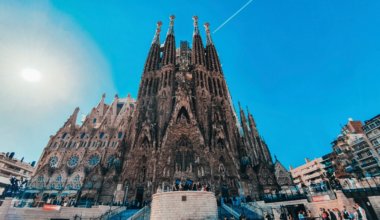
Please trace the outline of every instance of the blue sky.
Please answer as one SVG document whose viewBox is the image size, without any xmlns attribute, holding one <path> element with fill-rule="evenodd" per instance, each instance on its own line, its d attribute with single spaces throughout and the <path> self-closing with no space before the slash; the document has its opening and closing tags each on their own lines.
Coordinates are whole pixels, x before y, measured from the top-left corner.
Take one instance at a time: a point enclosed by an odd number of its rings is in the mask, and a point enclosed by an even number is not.
<svg viewBox="0 0 380 220">
<path fill-rule="evenodd" d="M 341 126 L 351 117 L 358 120 L 365 120 L 379 114 L 380 100 L 378 85 L 380 80 L 380 28 L 380 1 L 278 0 L 254 0 L 249 6 L 213 35 L 227 81 L 235 106 L 239 101 L 253 113 L 260 131 L 272 151 L 287 167 L 300 165 L 306 156 L 313 159 L 331 151 L 330 142 L 338 135 Z M 1 18 L 0 32 L 20 33 L 20 29 L 31 26 L 23 20 L 40 24 L 37 29 L 29 34 L 28 46 L 49 36 L 51 42 L 46 49 L 54 52 L 40 55 L 50 57 L 59 51 L 60 60 L 72 60 L 63 66 L 59 64 L 49 68 L 62 70 L 60 74 L 72 76 L 72 80 L 59 92 L 74 91 L 72 95 L 59 100 L 55 98 L 39 100 L 32 91 L 29 95 L 40 103 L 25 110 L 25 95 L 7 91 L 6 95 L 0 96 L 0 111 L 5 122 L 0 127 L 4 137 L 0 151 L 16 151 L 20 158 L 23 153 L 28 160 L 37 160 L 50 135 L 56 132 L 76 106 L 81 107 L 81 113 L 85 114 L 98 102 L 102 92 L 107 92 L 107 101 L 111 101 L 115 92 L 124 97 L 129 93 L 136 98 L 143 65 L 155 30 L 156 21 L 160 20 L 164 23 L 161 38 L 162 43 L 169 23 L 168 16 L 176 14 L 175 31 L 177 46 L 180 40 L 192 40 L 192 15 L 199 15 L 200 23 L 209 22 L 213 31 L 248 1 L 244 0 L 228 1 L 188 1 L 183 0 L 173 1 L 86 1 L 65 0 L 61 1 L 3 1 L 0 5 L 5 10 L 15 12 Z M 2 71 L 5 64 L 0 62 L 0 76 L 9 79 L 9 74 L 17 73 Z M 0 37 L 0 44 L 8 44 L 13 38 Z M 18 28 L 14 28 L 14 20 L 20 20 Z M 30 114 L 30 108 L 42 114 Z M 76 82 L 78 87 L 72 88 L 71 82 Z M 20 98 L 24 101 L 14 105 Z M 18 111 L 5 107 L 10 105 Z M 62 41 L 68 45 L 63 48 Z"/>
</svg>

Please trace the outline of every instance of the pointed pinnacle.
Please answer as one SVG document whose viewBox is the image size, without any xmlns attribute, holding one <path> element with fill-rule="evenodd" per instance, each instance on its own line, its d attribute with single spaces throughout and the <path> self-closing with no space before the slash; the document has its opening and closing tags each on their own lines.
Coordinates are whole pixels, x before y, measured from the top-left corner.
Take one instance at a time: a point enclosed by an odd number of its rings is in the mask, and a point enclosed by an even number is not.
<svg viewBox="0 0 380 220">
<path fill-rule="evenodd" d="M 193 21 L 194 29 L 193 35 L 199 35 L 198 22 L 198 16 L 194 16 L 192 17 L 194 22 Z"/>
<path fill-rule="evenodd" d="M 160 44 L 160 42 L 159 38 L 161 30 L 162 22 L 160 21 L 158 21 L 157 24 L 156 32 L 152 42 L 152 44 L 157 43 L 155 44 Z"/>
<path fill-rule="evenodd" d="M 204 24 L 205 29 L 207 38 L 207 45 L 213 44 L 211 37 L 210 31 L 209 27 L 210 25 L 208 22 Z"/>
<path fill-rule="evenodd" d="M 170 18 L 170 22 L 169 29 L 167 35 L 174 35 L 174 21 L 175 17 L 176 16 L 172 15 L 168 18 Z"/>
</svg>

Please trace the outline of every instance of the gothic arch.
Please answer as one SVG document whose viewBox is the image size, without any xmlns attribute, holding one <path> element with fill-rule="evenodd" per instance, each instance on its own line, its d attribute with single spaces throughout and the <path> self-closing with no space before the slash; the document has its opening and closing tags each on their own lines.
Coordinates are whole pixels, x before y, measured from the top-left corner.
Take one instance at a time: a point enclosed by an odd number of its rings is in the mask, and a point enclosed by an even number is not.
<svg viewBox="0 0 380 220">
<path fill-rule="evenodd" d="M 187 123 L 190 123 L 190 117 L 188 112 L 184 106 L 179 110 L 176 120 L 176 122 L 182 121 L 186 120 Z"/>
<path fill-rule="evenodd" d="M 141 147 L 142 148 L 147 149 L 145 148 L 150 148 L 150 145 L 149 140 L 147 136 L 144 136 L 142 140 L 140 145 Z"/>
</svg>

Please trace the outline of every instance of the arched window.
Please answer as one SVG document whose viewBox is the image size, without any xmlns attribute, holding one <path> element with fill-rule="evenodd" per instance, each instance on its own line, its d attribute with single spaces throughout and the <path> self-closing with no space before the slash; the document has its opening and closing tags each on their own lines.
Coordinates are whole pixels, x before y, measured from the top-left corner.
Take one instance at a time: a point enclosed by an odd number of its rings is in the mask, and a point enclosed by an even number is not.
<svg viewBox="0 0 380 220">
<path fill-rule="evenodd" d="M 145 136 L 143 139 L 142 143 L 141 141 L 141 147 L 144 148 L 149 148 L 149 141 L 147 137 Z"/>
<path fill-rule="evenodd" d="M 221 138 L 220 137 L 217 141 L 217 147 L 223 149 L 224 149 L 225 145 L 224 140 Z"/>
<path fill-rule="evenodd" d="M 183 122 L 181 121 L 187 121 L 185 122 L 190 123 L 190 118 L 188 113 L 185 107 L 182 107 L 179 112 L 176 120 L 177 122 L 179 121 Z"/>
</svg>

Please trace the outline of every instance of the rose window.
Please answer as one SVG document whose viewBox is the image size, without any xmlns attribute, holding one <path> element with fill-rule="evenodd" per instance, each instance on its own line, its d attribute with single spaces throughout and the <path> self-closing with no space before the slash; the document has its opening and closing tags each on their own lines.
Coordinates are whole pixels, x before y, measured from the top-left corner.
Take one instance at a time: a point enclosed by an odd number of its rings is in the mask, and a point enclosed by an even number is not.
<svg viewBox="0 0 380 220">
<path fill-rule="evenodd" d="M 88 161 L 88 164 L 91 166 L 96 166 L 100 161 L 100 156 L 97 154 L 95 154 L 91 156 L 90 157 Z"/>
<path fill-rule="evenodd" d="M 75 155 L 76 156 L 71 156 L 68 161 L 67 163 L 68 167 L 72 167 L 71 168 L 76 166 L 78 165 L 79 157 Z"/>
<path fill-rule="evenodd" d="M 56 156 L 54 156 L 49 159 L 49 163 L 50 167 L 54 168 L 55 167 L 57 166 L 58 161 L 58 157 Z"/>
</svg>

